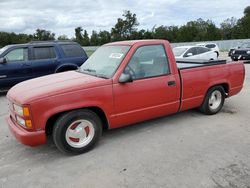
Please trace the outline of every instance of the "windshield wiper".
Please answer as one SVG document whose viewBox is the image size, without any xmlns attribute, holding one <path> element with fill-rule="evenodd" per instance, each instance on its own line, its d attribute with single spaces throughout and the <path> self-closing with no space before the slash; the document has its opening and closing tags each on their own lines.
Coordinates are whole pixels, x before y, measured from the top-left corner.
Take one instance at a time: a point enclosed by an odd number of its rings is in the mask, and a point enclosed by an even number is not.
<svg viewBox="0 0 250 188">
<path fill-rule="evenodd" d="M 88 69 L 83 69 L 83 71 L 90 72 L 96 72 L 96 70 L 87 68 Z"/>
<path fill-rule="evenodd" d="M 96 73 L 96 70 L 87 68 L 88 69 L 81 69 L 85 72 L 88 72 L 92 75 L 98 77 L 107 79 L 108 77 L 106 75 L 98 73 Z"/>
<path fill-rule="evenodd" d="M 107 79 L 108 77 L 106 75 L 102 74 L 96 74 L 94 75 L 100 78 L 104 78 Z"/>
</svg>

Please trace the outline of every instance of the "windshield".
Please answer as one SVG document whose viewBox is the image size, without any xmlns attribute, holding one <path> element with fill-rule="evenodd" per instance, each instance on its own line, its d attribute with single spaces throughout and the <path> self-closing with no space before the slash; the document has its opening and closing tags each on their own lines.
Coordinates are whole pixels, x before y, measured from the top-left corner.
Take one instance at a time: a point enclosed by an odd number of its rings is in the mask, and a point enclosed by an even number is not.
<svg viewBox="0 0 250 188">
<path fill-rule="evenodd" d="M 180 56 L 189 48 L 184 48 L 176 47 L 178 48 L 174 48 L 173 51 L 174 55 L 176 56 Z"/>
<path fill-rule="evenodd" d="M 248 43 L 243 43 L 241 47 L 242 48 L 250 48 L 250 42 Z"/>
<path fill-rule="evenodd" d="M 99 48 L 90 56 L 90 58 L 80 67 L 80 72 L 92 75 L 99 77 L 108 78 L 112 77 L 118 67 L 128 51 L 130 47 L 131 46 L 104 46 Z"/>
</svg>

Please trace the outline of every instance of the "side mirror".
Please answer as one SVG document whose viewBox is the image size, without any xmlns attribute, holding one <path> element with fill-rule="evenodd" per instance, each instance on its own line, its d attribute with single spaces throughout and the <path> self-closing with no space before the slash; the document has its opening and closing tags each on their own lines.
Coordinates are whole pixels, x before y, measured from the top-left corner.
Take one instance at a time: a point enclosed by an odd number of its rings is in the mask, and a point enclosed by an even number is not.
<svg viewBox="0 0 250 188">
<path fill-rule="evenodd" d="M 187 55 L 188 57 L 193 56 L 193 53 L 188 53 Z"/>
<path fill-rule="evenodd" d="M 133 80 L 131 75 L 129 74 L 122 73 L 119 79 L 119 83 L 123 83 L 132 82 Z"/>
<path fill-rule="evenodd" d="M 238 49 L 240 49 L 240 46 L 237 46 Z"/>
<path fill-rule="evenodd" d="M 7 61 L 6 58 L 0 58 L 0 64 L 4 64 L 8 62 Z"/>
</svg>

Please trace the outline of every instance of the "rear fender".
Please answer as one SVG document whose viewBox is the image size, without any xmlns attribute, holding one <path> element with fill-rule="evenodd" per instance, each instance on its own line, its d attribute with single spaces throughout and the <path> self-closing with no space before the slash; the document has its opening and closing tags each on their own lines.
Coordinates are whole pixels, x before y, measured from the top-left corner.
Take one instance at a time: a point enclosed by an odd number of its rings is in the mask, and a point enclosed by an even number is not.
<svg viewBox="0 0 250 188">
<path fill-rule="evenodd" d="M 230 88 L 230 83 L 227 83 L 229 82 L 225 80 L 221 80 L 219 81 L 211 82 L 208 86 L 207 91 L 206 89 L 206 93 L 204 93 L 204 96 L 206 96 L 206 94 L 211 87 L 212 89 L 212 87 L 221 85 L 225 90 L 225 91 L 228 95 L 228 91 L 229 93 L 231 86 Z"/>
</svg>

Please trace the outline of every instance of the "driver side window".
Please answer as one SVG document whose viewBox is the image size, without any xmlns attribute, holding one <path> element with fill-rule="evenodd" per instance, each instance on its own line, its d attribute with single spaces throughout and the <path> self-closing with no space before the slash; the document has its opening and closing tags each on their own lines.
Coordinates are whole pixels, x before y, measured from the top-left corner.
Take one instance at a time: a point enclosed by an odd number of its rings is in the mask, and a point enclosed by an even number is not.
<svg viewBox="0 0 250 188">
<path fill-rule="evenodd" d="M 4 56 L 5 57 L 7 61 L 11 62 L 16 61 L 27 61 L 28 59 L 28 49 L 26 48 L 20 48 L 12 50 L 9 53 Z"/>
<path fill-rule="evenodd" d="M 125 74 L 131 74 L 133 80 L 146 78 L 160 76 L 164 75 L 169 74 L 169 68 L 168 61 L 164 47 L 161 45 L 147 45 L 149 46 L 145 46 L 138 48 L 132 57 L 130 61 L 126 67 L 124 71 Z"/>
</svg>

